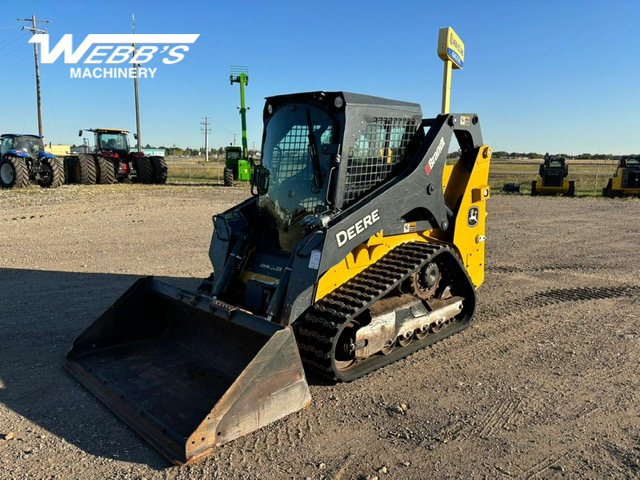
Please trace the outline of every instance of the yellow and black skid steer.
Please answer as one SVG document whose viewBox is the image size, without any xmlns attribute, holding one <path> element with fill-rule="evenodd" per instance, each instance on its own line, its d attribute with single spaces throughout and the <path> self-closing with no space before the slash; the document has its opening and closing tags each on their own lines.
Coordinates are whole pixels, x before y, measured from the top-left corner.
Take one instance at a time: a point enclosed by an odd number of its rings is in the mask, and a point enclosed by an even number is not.
<svg viewBox="0 0 640 480">
<path fill-rule="evenodd" d="M 188 463 L 206 455 L 214 448 L 304 407 L 310 402 L 305 367 L 337 381 L 350 381 L 464 329 L 474 317 L 477 290 L 484 278 L 485 218 L 491 148 L 483 143 L 477 114 L 443 114 L 425 120 L 418 104 L 352 93 L 319 91 L 276 96 L 265 99 L 261 165 L 254 170 L 251 199 L 215 216 L 210 255 L 214 273 L 195 292 L 185 291 L 150 277 L 139 280 L 77 339 L 67 357 L 68 370 L 136 431 L 176 464 Z M 450 146 L 456 142 L 457 159 L 447 159 Z"/>
<path fill-rule="evenodd" d="M 568 166 L 566 158 L 560 155 L 550 155 L 546 153 L 543 161 L 539 166 L 539 171 L 537 179 L 532 181 L 531 188 L 531 196 L 542 195 L 563 195 L 572 197 L 575 196 L 575 181 L 569 179 Z"/>
<path fill-rule="evenodd" d="M 624 156 L 620 158 L 613 176 L 609 179 L 607 184 L 603 189 L 603 196 L 612 198 L 616 197 L 631 196 L 640 196 L 640 154 L 633 156 Z"/>
</svg>

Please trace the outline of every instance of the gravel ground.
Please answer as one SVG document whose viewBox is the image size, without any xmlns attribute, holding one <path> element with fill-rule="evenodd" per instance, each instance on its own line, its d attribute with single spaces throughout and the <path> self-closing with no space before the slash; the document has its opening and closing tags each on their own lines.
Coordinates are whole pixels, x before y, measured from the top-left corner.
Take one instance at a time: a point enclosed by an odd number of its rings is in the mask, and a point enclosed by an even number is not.
<svg viewBox="0 0 640 480">
<path fill-rule="evenodd" d="M 63 359 L 73 340 L 139 276 L 154 275 L 192 289 L 209 273 L 208 247 L 211 234 L 211 216 L 247 197 L 246 188 L 178 184 L 164 186 L 66 186 L 50 190 L 37 188 L 0 191 L 0 478 L 116 478 L 120 479 L 253 478 L 370 479 L 477 478 L 640 478 L 640 307 L 640 272 L 638 253 L 640 199 L 567 198 L 496 196 L 490 200 L 486 281 L 480 290 L 476 320 L 466 331 L 352 383 L 329 385 L 311 379 L 312 406 L 218 449 L 212 456 L 189 467 L 172 466 L 64 371 Z"/>
</svg>

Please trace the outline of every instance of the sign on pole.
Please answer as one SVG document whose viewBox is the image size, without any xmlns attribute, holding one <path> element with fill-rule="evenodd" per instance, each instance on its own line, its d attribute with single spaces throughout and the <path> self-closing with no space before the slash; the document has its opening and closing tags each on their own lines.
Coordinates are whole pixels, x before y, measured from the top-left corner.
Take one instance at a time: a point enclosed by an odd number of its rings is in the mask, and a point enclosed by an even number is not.
<svg viewBox="0 0 640 480">
<path fill-rule="evenodd" d="M 442 113 L 448 113 L 450 104 L 451 77 L 452 69 L 462 69 L 464 64 L 464 44 L 460 38 L 451 27 L 444 27 L 439 30 L 437 54 L 444 62 L 443 92 L 442 103 Z"/>
</svg>

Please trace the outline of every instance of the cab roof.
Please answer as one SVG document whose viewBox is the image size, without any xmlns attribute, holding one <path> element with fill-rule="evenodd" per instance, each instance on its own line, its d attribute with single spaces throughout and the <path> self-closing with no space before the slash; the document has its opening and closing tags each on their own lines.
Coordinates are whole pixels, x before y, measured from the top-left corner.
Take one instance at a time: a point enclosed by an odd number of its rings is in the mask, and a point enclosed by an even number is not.
<svg viewBox="0 0 640 480">
<path fill-rule="evenodd" d="M 23 136 L 30 137 L 43 138 L 43 135 L 33 134 L 11 133 L 5 133 L 7 134 L 2 134 L 1 137 L 10 137 Z"/>
<path fill-rule="evenodd" d="M 85 129 L 83 130 L 95 132 L 116 133 L 129 133 L 129 131 L 125 129 L 117 128 L 98 128 L 94 129 Z"/>
</svg>

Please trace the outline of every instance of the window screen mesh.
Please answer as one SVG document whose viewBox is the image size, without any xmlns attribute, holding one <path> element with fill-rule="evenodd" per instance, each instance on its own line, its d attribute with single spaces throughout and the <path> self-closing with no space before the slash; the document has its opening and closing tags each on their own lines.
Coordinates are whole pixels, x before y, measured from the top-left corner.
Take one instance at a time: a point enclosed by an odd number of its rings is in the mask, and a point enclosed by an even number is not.
<svg viewBox="0 0 640 480">
<path fill-rule="evenodd" d="M 372 188 L 386 180 L 392 169 L 403 157 L 406 147 L 416 131 L 416 126 L 414 120 L 410 118 L 397 118 L 377 117 L 364 128 L 348 153 L 346 179 L 344 194 L 344 205 L 347 206 Z"/>
</svg>

